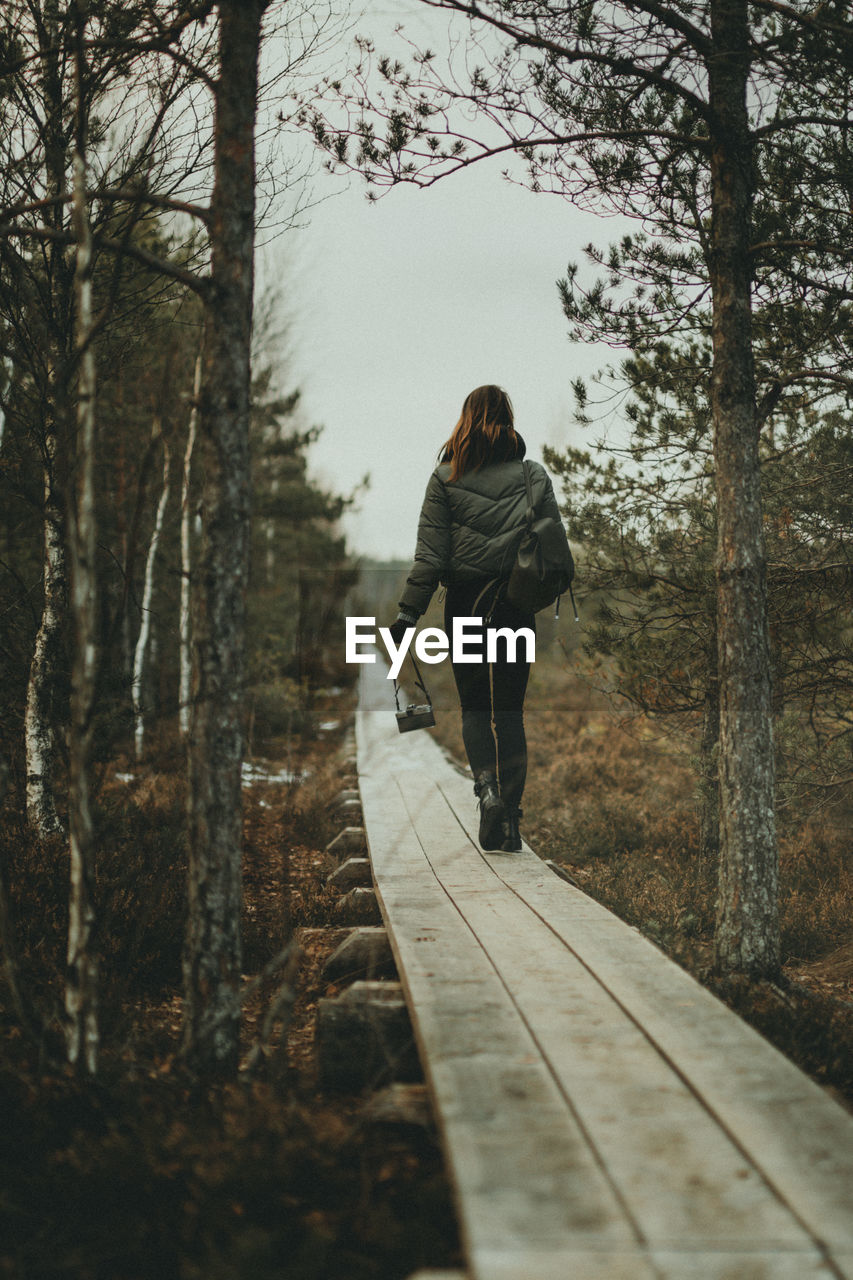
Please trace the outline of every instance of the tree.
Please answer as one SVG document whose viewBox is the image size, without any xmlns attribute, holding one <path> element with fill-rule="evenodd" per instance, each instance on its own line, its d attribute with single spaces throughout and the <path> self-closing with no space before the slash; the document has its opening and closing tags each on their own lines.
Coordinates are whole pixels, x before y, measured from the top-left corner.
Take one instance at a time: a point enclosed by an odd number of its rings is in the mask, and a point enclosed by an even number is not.
<svg viewBox="0 0 853 1280">
<path fill-rule="evenodd" d="M 121 637 L 120 677 L 130 694 L 134 567 L 149 512 L 147 476 L 154 453 L 134 441 L 156 416 L 175 422 L 174 394 L 155 385 L 176 367 L 167 351 L 158 375 L 124 376 L 121 357 L 144 334 L 159 344 L 167 323 L 184 311 L 194 333 L 191 370 L 201 329 L 204 335 L 187 441 L 183 506 L 189 517 L 192 434 L 198 428 L 202 531 L 197 565 L 188 566 L 186 537 L 181 572 L 193 594 L 193 684 L 190 693 L 189 773 L 190 913 L 186 937 L 184 1053 L 203 1075 L 233 1072 L 239 1052 L 241 795 L 245 680 L 245 595 L 248 579 L 250 474 L 249 426 L 259 49 L 268 0 L 11 0 L 0 19 L 0 142 L 5 156 L 0 187 L 0 249 L 7 269 L 0 293 L 0 325 L 12 366 L 5 404 L 15 408 L 14 454 L 3 441 L 2 475 L 14 482 L 21 505 L 34 500 L 28 467 L 36 445 L 44 474 L 46 639 L 36 644 L 29 725 L 33 820 L 43 832 L 59 829 L 55 741 L 62 741 L 69 714 L 54 698 L 73 616 L 69 781 L 72 875 L 68 997 L 69 1057 L 94 1071 L 98 1046 L 94 893 L 94 827 L 87 786 L 99 705 L 108 677 L 96 667 L 98 648 Z M 296 76 L 302 60 L 319 47 L 332 11 L 307 2 L 286 8 L 283 63 L 271 77 Z M 99 377 L 117 425 L 96 450 L 95 392 Z M 160 525 L 155 514 L 142 605 L 146 625 Z M 94 528 L 99 510 L 112 536 L 98 562 Z M 64 554 L 73 568 L 70 606 L 64 595 Z M 136 638 L 138 676 L 144 670 L 145 626 Z M 266 193 L 272 199 L 279 181 L 270 165 Z M 24 603 L 27 585 L 9 568 Z M 213 101 L 212 119 L 204 111 L 204 94 Z M 50 666 L 54 635 L 60 658 Z M 126 499 L 111 511 L 113 493 Z"/>
<path fill-rule="evenodd" d="M 632 389 L 626 412 L 632 434 L 622 447 L 599 441 L 595 455 L 581 449 L 546 450 L 547 463 L 562 481 L 570 527 L 584 549 L 584 584 L 590 596 L 586 649 L 590 656 L 606 655 L 603 684 L 638 709 L 695 736 L 698 722 L 701 853 L 705 867 L 716 867 L 719 833 L 716 757 L 720 745 L 713 559 L 716 536 L 712 454 L 707 435 L 707 382 L 710 360 L 707 348 L 658 342 L 647 354 L 634 353 L 622 366 L 619 379 Z M 774 729 L 785 803 L 818 804 L 850 780 L 842 752 L 849 730 L 843 708 L 850 677 L 849 617 L 853 574 L 848 534 L 850 433 L 847 416 L 838 413 L 808 414 L 802 406 L 775 413 L 762 444 L 762 494 L 768 561 L 768 604 L 773 666 Z M 594 412 L 587 389 L 578 385 L 580 421 L 591 427 Z M 766 361 L 767 374 L 775 377 L 775 361 Z M 759 370 L 768 354 L 759 348 Z"/>
<path fill-rule="evenodd" d="M 141 621 L 134 653 L 132 690 L 133 694 L 135 753 L 137 760 L 142 758 L 145 740 L 145 704 L 144 679 L 151 632 L 150 626 L 156 564 L 170 492 L 171 452 L 169 441 L 163 436 L 162 424 L 157 423 L 154 430 L 154 436 L 161 444 L 163 455 L 162 486 L 146 558 L 144 585 L 141 607 Z"/>
<path fill-rule="evenodd" d="M 181 494 L 181 580 L 179 628 L 180 673 L 178 698 L 180 731 L 184 737 L 189 732 L 192 664 L 191 659 L 190 625 L 191 611 L 190 586 L 192 566 L 192 512 L 191 505 L 192 483 L 192 463 L 198 425 L 198 405 L 201 389 L 202 361 L 199 353 L 195 363 L 192 404 L 183 463 Z"/>
<path fill-rule="evenodd" d="M 210 214 L 211 272 L 207 298 L 199 436 L 204 474 L 202 543 L 198 562 L 193 631 L 194 674 L 189 761 L 190 908 L 185 961 L 184 1049 L 189 1060 L 203 1072 L 228 1074 L 236 1069 L 239 1048 L 241 952 L 240 946 L 242 769 L 244 734 L 242 697 L 245 671 L 245 593 L 248 579 L 250 478 L 248 453 L 255 216 L 255 133 L 261 22 L 268 0 L 219 0 L 219 69 L 215 95 L 214 182 Z"/>
<path fill-rule="evenodd" d="M 54 776 L 57 751 L 55 702 L 63 683 L 62 636 L 65 618 L 67 584 L 64 495 L 57 472 L 62 441 L 67 445 L 69 427 L 66 387 L 71 361 L 67 328 L 62 328 L 70 315 L 72 286 L 67 263 L 57 245 L 48 244 L 45 263 L 49 302 L 44 330 L 46 358 L 44 371 L 46 412 L 42 440 L 44 476 L 44 532 L 43 611 L 31 666 L 27 700 L 26 735 L 27 759 L 27 805 L 31 825 L 44 836 L 63 830 L 56 808 Z M 38 34 L 44 111 L 44 190 L 50 228 L 58 230 L 67 221 L 61 199 L 67 189 L 70 141 L 67 124 L 63 117 L 64 94 L 59 67 L 59 9 L 56 3 L 46 5 Z"/>
<path fill-rule="evenodd" d="M 69 507 L 71 566 L 70 595 L 75 637 L 71 692 L 69 821 L 71 864 L 66 995 L 68 1061 L 95 1075 L 99 1045 L 97 994 L 98 961 L 94 938 L 95 841 L 90 802 L 89 770 L 98 646 L 97 633 L 96 519 L 94 481 L 95 426 L 97 385 L 94 343 L 95 328 L 92 301 L 93 250 L 87 198 L 88 148 L 88 115 L 84 98 L 86 75 L 86 39 L 89 13 L 85 0 L 78 0 L 73 25 L 75 124 L 73 151 L 73 230 L 75 238 L 75 344 L 78 367 L 76 453 L 76 491 Z"/>
<path fill-rule="evenodd" d="M 599 277 L 586 288 L 576 264 L 559 287 L 574 336 L 632 349 L 619 370 L 601 376 L 628 389 L 629 441 L 603 466 L 579 450 L 550 458 L 567 486 L 576 536 L 589 539 L 593 582 L 616 584 L 629 601 L 605 608 L 598 640 L 622 663 L 621 691 L 644 709 L 683 717 L 702 709 L 702 844 L 709 856 L 715 852 L 718 830 L 717 784 L 712 766 L 718 747 L 719 705 L 717 674 L 715 601 L 709 587 L 715 526 L 714 469 L 708 419 L 712 316 L 701 292 L 706 249 L 703 242 L 701 168 L 684 165 L 671 180 L 671 198 L 689 238 L 626 236 L 607 253 L 586 250 Z M 839 723 L 831 709 L 847 670 L 842 618 L 850 584 L 841 510 L 832 521 L 818 518 L 811 464 L 825 460 L 827 477 L 845 475 L 838 444 L 851 389 L 849 308 L 853 290 L 853 265 L 839 235 L 849 208 L 853 177 L 848 135 L 815 114 L 815 87 L 806 76 L 793 77 L 781 96 L 789 119 L 806 119 L 809 127 L 777 135 L 755 155 L 760 174 L 752 220 L 754 242 L 753 329 L 765 534 L 769 542 L 774 717 L 777 722 L 789 695 L 803 709 L 798 693 L 809 688 L 809 724 Z M 823 96 L 845 102 L 846 78 L 840 68 L 824 71 Z M 834 786 L 838 773 L 823 755 L 821 784 L 806 770 L 797 786 Z M 837 506 L 843 491 L 836 482 L 818 499 L 823 508 Z M 589 424 L 588 388 L 577 384 L 581 420 Z M 791 773 L 786 768 L 786 795 L 790 795 Z"/>
<path fill-rule="evenodd" d="M 124 90 L 134 68 L 123 43 L 151 8 L 78 0 L 6 5 L 2 18 L 3 92 L 5 96 L 2 243 L 13 283 L 2 298 L 18 379 L 30 382 L 43 413 L 28 422 L 42 455 L 44 505 L 44 603 L 30 671 L 26 716 L 27 804 L 31 824 L 44 836 L 63 830 L 57 809 L 57 741 L 68 728 L 68 801 L 71 874 L 66 995 L 67 1052 L 70 1062 L 86 1073 L 95 1072 L 98 1052 L 96 911 L 94 897 L 96 836 L 91 809 L 90 778 L 100 640 L 97 557 L 96 442 L 97 337 L 115 308 L 125 259 L 145 253 L 132 241 L 139 222 L 157 201 L 144 192 L 144 181 L 163 176 L 162 126 L 184 72 L 163 79 L 153 75 L 128 116 Z M 100 298 L 96 298 L 97 251 L 106 243 L 115 251 L 110 277 Z M 68 676 L 65 647 L 70 638 L 70 715 L 61 695 Z M 121 235 L 117 243 L 101 233 L 106 225 Z M 93 217 L 93 187 L 100 211 Z"/>
<path fill-rule="evenodd" d="M 80 6 L 58 0 L 9 0 L 1 19 L 4 166 L 0 194 L 3 266 L 10 284 L 3 296 L 12 356 L 20 374 L 32 380 L 38 412 L 30 419 L 43 459 L 44 560 L 42 613 L 30 670 L 26 722 L 28 810 L 32 828 L 45 835 L 62 830 L 56 803 L 57 766 L 68 713 L 66 510 L 68 499 L 65 481 L 73 455 L 74 392 L 77 369 L 73 338 L 74 288 L 71 180 L 71 157 L 75 119 L 72 48 Z M 148 193 L 146 185 L 172 187 L 176 178 L 163 145 L 163 125 L 188 87 L 184 68 L 164 63 L 164 51 L 186 31 L 191 14 L 176 15 L 167 1 L 128 5 L 113 2 L 98 4 L 87 39 L 85 83 L 79 86 L 78 108 L 87 122 L 97 117 L 95 129 L 89 129 L 88 180 L 99 198 L 88 203 L 93 233 L 93 276 L 103 243 L 118 252 L 95 326 L 102 330 L 120 287 L 123 260 L 145 250 L 133 241 L 134 228 L 153 206 L 176 207 L 180 201 Z M 133 74 L 142 70 L 127 57 L 132 38 L 146 69 L 128 86 Z M 197 69 L 204 65 L 196 50 Z"/>
<path fill-rule="evenodd" d="M 835 111 L 824 93 L 821 111 L 789 110 L 789 83 L 819 46 L 822 74 L 839 81 L 852 53 L 843 5 L 836 2 L 805 14 L 783 0 L 710 0 L 689 10 L 651 0 L 634 3 L 469 3 L 465 0 L 424 0 L 471 21 L 476 50 L 465 50 L 466 67 L 443 75 L 430 51 L 416 54 L 414 71 L 383 57 L 377 67 L 391 94 L 372 110 L 364 61 L 356 89 L 345 90 L 353 118 L 337 129 L 315 108 L 303 114 L 334 161 L 359 167 L 371 181 L 428 183 L 489 156 L 515 153 L 527 163 L 529 182 L 595 206 L 602 201 L 643 220 L 675 242 L 687 238 L 687 253 L 668 250 L 677 276 L 632 302 L 635 321 L 675 324 L 710 294 L 712 357 L 710 395 L 716 501 L 715 605 L 720 703 L 720 785 L 721 843 L 717 962 L 722 969 L 771 976 L 779 966 L 772 714 L 752 320 L 755 255 L 754 214 L 759 152 L 811 125 L 830 133 L 847 128 L 847 97 Z M 480 139 L 472 139 L 468 120 L 456 123 L 459 108 L 483 122 Z M 775 236 L 762 252 L 784 256 L 786 241 Z"/>
<path fill-rule="evenodd" d="M 189 759 L 190 911 L 185 959 L 186 1005 L 184 1052 L 198 1071 L 216 1074 L 234 1070 L 239 1049 L 241 777 L 250 480 L 248 451 L 259 50 L 267 0 L 170 0 L 93 0 L 87 8 L 71 0 L 11 0 L 0 20 L 0 87 L 16 110 L 5 112 L 0 130 L 8 158 L 0 191 L 0 244 L 18 290 L 0 291 L 0 304 L 15 331 L 16 391 L 33 383 L 32 402 L 49 406 L 45 437 L 50 479 L 65 481 L 74 459 L 80 482 L 76 505 L 57 545 L 76 547 L 78 583 L 91 582 L 92 368 L 86 365 L 122 302 L 132 311 L 134 296 L 170 302 L 179 288 L 198 299 L 204 319 L 204 343 L 198 395 L 199 468 L 203 474 L 201 547 L 192 576 L 194 627 Z M 94 721 L 88 621 L 75 649 L 73 802 L 79 809 Z M 320 46 L 332 12 L 327 5 L 289 5 L 282 25 L 291 37 L 272 79 L 297 76 L 301 61 Z M 68 72 L 80 22 L 87 18 L 84 83 L 78 82 L 75 115 Z M 68 177 L 72 140 L 86 136 L 88 180 L 73 196 Z M 132 585 L 134 527 L 128 533 L 120 623 Z M 57 265 L 61 306 L 43 285 L 44 263 Z M 35 68 L 54 96 L 34 95 L 24 77 Z M 87 309 L 100 272 L 105 285 L 99 308 Z M 145 456 L 138 474 L 137 529 L 144 497 Z M 87 587 L 78 600 L 91 622 L 94 595 Z M 81 265 L 76 299 L 68 263 L 75 255 Z M 42 320 L 53 345 L 33 340 L 32 329 Z M 215 104 L 209 128 L 199 97 L 208 93 Z M 118 443 L 117 473 L 124 484 L 121 445 L 133 438 L 128 430 Z M 39 665 L 43 688 L 53 691 L 59 682 Z M 50 706 L 43 712 L 53 727 L 60 718 Z M 39 368 L 40 351 L 58 352 Z M 41 770 L 44 791 L 56 791 Z M 165 235 L 155 217 L 170 219 Z M 125 293 L 131 269 L 138 275 Z"/>
</svg>

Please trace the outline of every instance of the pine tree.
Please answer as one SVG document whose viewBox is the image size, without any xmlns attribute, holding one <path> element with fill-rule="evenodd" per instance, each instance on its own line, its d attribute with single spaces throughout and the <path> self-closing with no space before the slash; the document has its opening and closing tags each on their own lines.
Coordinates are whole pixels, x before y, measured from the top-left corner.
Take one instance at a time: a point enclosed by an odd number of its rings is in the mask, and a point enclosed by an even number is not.
<svg viewBox="0 0 853 1280">
<path fill-rule="evenodd" d="M 444 71 L 432 52 L 420 53 L 410 68 L 383 56 L 376 65 L 388 92 L 375 92 L 368 70 L 373 47 L 365 44 L 355 86 L 329 82 L 329 97 L 343 96 L 351 115 L 337 128 L 314 102 L 303 115 L 333 164 L 352 164 L 373 183 L 430 182 L 495 154 L 521 156 L 532 188 L 552 190 L 593 208 L 608 207 L 644 220 L 665 242 L 660 258 L 643 253 L 641 266 L 654 268 L 651 280 L 636 270 L 630 249 L 618 267 L 637 288 L 624 310 L 638 325 L 681 326 L 705 299 L 710 299 L 710 417 L 713 435 L 716 510 L 715 605 L 720 713 L 721 906 L 716 952 L 720 967 L 759 976 L 773 975 L 779 964 L 772 715 L 759 452 L 761 414 L 756 395 L 752 315 L 757 250 L 755 204 L 763 157 L 784 153 L 815 115 L 790 94 L 791 81 L 807 67 L 815 96 L 824 98 L 815 128 L 831 137 L 849 127 L 848 94 L 829 96 L 846 78 L 852 43 L 844 5 L 835 1 L 808 15 L 785 3 L 713 0 L 688 8 L 656 3 L 504 3 L 434 0 L 432 6 L 469 19 L 472 34 L 463 65 Z M 791 258 L 792 245 L 774 235 L 760 252 Z M 815 171 L 803 177 L 812 197 L 820 200 Z M 473 136 L 471 114 L 485 125 L 479 139 Z"/>
</svg>

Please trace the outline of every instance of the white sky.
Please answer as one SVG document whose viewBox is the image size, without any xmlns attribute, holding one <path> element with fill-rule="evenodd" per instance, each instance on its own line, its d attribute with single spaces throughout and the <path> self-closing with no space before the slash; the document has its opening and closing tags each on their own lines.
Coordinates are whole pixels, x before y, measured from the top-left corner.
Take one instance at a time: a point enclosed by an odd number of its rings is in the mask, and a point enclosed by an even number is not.
<svg viewBox="0 0 853 1280">
<path fill-rule="evenodd" d="M 581 213 L 555 196 L 531 193 L 502 179 L 499 165 L 485 162 L 423 190 L 401 185 L 369 205 L 360 178 L 314 208 L 306 229 L 287 233 L 265 251 L 265 272 L 286 274 L 295 345 L 291 371 L 311 422 L 324 425 L 324 433 L 310 455 L 313 475 L 338 492 L 350 491 L 368 471 L 371 487 L 344 524 L 354 551 L 380 557 L 408 557 L 413 551 L 420 502 L 439 447 L 452 432 L 466 394 L 480 383 L 497 382 L 509 391 L 530 457 L 540 457 L 543 444 L 560 446 L 579 437 L 572 423 L 571 380 L 613 359 L 613 353 L 570 343 L 555 284 L 588 241 L 607 243 L 619 234 L 618 223 Z M 406 32 L 426 31 L 432 48 L 438 44 L 447 19 L 410 0 L 397 0 L 394 17 L 416 14 Z M 395 41 L 387 4 L 376 1 L 372 14 L 355 29 L 372 32 L 379 48 L 394 51 Z M 314 196 L 342 188 L 341 180 L 318 173 Z"/>
</svg>

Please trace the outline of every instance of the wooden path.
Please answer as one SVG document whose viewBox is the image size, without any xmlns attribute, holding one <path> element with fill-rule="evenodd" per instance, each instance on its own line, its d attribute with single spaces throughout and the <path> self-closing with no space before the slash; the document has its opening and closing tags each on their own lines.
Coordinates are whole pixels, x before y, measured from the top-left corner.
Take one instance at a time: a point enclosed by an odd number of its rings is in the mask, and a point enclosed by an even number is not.
<svg viewBox="0 0 853 1280">
<path fill-rule="evenodd" d="M 853 1117 L 641 935 L 549 870 L 526 846 L 521 854 L 481 853 L 471 783 L 451 765 L 427 731 L 397 734 L 390 685 L 379 662 L 363 668 L 356 732 L 360 791 L 375 886 L 404 987 L 451 1174 L 470 1274 L 476 1280 L 796 1280 L 853 1277 Z"/>
</svg>

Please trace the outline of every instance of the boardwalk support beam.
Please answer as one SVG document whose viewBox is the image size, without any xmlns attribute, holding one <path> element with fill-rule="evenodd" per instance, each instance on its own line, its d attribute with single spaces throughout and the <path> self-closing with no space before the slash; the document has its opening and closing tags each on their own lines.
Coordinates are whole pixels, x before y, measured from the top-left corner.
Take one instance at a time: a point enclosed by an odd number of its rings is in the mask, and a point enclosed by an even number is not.
<svg viewBox="0 0 853 1280">
<path fill-rule="evenodd" d="M 422 1075 L 406 1004 L 399 984 L 380 981 L 357 981 L 339 997 L 322 999 L 318 1002 L 317 1021 L 317 1054 L 321 1087 L 330 1091 L 358 1091 L 368 1086 L 375 1087 L 393 1080 L 412 1082 L 421 1079 Z"/>
<path fill-rule="evenodd" d="M 326 884 L 345 892 L 356 887 L 368 887 L 372 886 L 372 880 L 369 859 L 351 857 L 337 867 L 327 878 Z"/>
<path fill-rule="evenodd" d="M 340 898 L 335 907 L 334 914 L 337 922 L 354 926 L 361 925 L 379 925 L 381 921 L 381 914 L 376 898 L 375 891 L 371 888 L 357 887 L 350 890 Z"/>
<path fill-rule="evenodd" d="M 352 981 L 358 979 L 374 979 L 396 976 L 396 968 L 386 930 L 381 925 L 354 928 L 327 960 L 323 968 L 323 978 L 328 981 Z"/>
<path fill-rule="evenodd" d="M 366 850 L 365 834 L 363 826 L 347 826 L 326 845 L 326 852 L 335 857 L 341 858 L 353 854 L 363 854 Z"/>
</svg>

